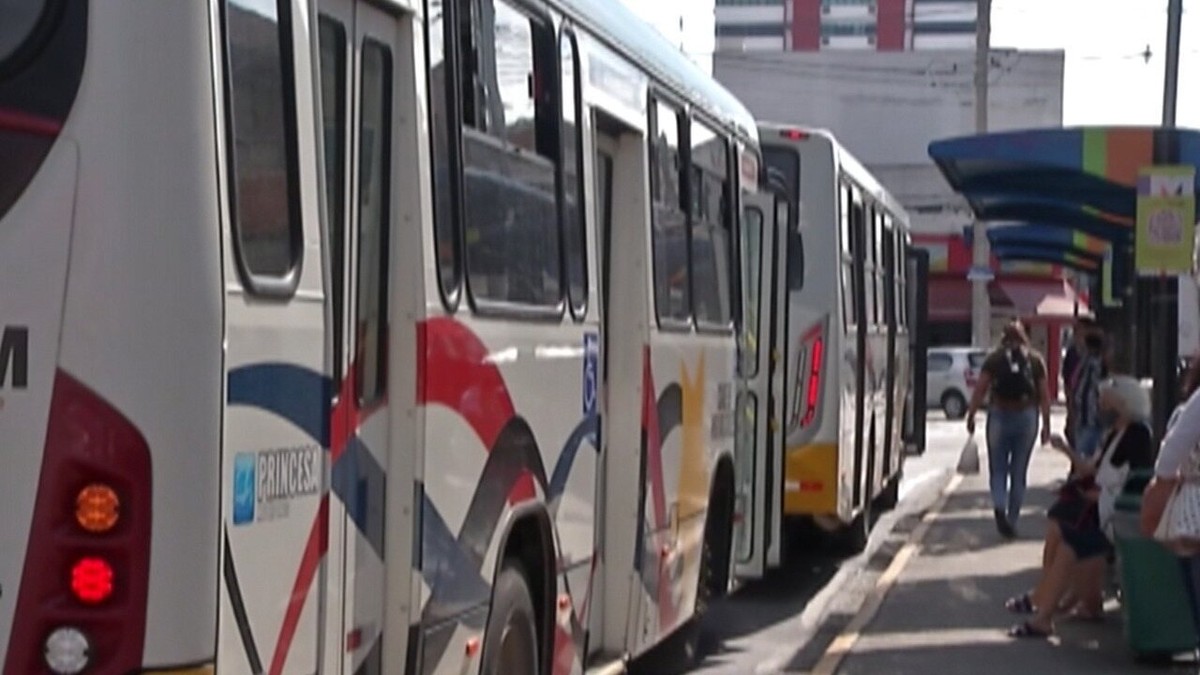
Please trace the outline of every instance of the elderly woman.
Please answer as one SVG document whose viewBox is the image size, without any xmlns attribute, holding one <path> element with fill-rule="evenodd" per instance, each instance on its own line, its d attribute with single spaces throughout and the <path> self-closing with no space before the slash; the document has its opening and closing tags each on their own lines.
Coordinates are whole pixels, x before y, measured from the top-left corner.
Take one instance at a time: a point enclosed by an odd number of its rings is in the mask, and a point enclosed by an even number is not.
<svg viewBox="0 0 1200 675">
<path fill-rule="evenodd" d="M 1071 460 L 1073 477 L 1061 490 L 1059 498 L 1049 511 L 1050 521 L 1044 548 L 1042 576 L 1034 593 L 1010 600 L 1006 605 L 1011 611 L 1034 614 L 1029 620 L 1011 627 L 1009 634 L 1015 637 L 1045 637 L 1053 632 L 1053 619 L 1068 591 L 1073 589 L 1080 604 L 1079 615 L 1098 619 L 1102 614 L 1101 593 L 1106 556 L 1111 547 L 1104 530 L 1114 511 L 1115 502 L 1131 469 L 1147 468 L 1153 465 L 1153 439 L 1146 421 L 1150 411 L 1149 397 L 1135 378 L 1117 375 L 1100 384 L 1099 406 L 1101 419 L 1106 431 L 1094 457 L 1084 457 L 1056 435 L 1051 444 Z"/>
</svg>

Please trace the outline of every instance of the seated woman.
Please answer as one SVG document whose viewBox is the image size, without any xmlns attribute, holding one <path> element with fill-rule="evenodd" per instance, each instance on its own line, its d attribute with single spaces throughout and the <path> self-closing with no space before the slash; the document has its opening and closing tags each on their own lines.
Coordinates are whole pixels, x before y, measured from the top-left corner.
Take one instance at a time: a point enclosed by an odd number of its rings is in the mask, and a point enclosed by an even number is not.
<svg viewBox="0 0 1200 675">
<path fill-rule="evenodd" d="M 1074 590 L 1082 615 L 1099 618 L 1102 614 L 1102 589 L 1106 557 L 1111 547 L 1104 529 L 1113 513 L 1116 500 L 1131 469 L 1147 468 L 1153 465 L 1153 444 L 1151 432 L 1145 421 L 1150 411 L 1149 397 L 1135 378 L 1117 375 L 1100 384 L 1099 407 L 1106 432 L 1093 458 L 1083 457 L 1058 436 L 1052 439 L 1052 445 L 1067 456 L 1072 464 L 1072 479 L 1064 486 L 1049 513 L 1050 522 L 1044 547 L 1041 579 L 1033 593 L 1010 600 L 1006 605 L 1012 611 L 1034 614 L 1029 620 L 1011 627 L 1009 634 L 1015 637 L 1045 637 L 1053 632 L 1053 619 L 1069 590 Z"/>
</svg>

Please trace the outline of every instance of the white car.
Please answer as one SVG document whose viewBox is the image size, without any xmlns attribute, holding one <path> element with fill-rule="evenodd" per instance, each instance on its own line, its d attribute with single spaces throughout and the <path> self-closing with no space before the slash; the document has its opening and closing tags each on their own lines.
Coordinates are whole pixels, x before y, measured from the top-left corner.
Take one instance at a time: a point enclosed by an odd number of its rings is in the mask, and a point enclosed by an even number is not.
<svg viewBox="0 0 1200 675">
<path fill-rule="evenodd" d="M 981 368 L 988 353 L 986 349 L 971 347 L 940 347 L 928 349 L 927 374 L 927 406 L 932 407 L 940 407 L 948 419 L 960 419 L 965 415 L 970 397 L 973 391 Z"/>
</svg>

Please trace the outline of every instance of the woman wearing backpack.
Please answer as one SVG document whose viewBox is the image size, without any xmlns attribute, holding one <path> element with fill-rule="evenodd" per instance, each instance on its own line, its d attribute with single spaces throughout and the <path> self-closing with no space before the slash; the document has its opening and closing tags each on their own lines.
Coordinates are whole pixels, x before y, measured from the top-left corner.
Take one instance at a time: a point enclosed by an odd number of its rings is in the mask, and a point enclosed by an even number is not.
<svg viewBox="0 0 1200 675">
<path fill-rule="evenodd" d="M 1041 441 L 1047 444 L 1050 434 L 1050 400 L 1044 359 L 1031 346 L 1026 332 L 1017 320 L 1005 325 L 1000 344 L 985 360 L 970 403 L 966 420 L 968 432 L 973 434 L 975 430 L 975 415 L 985 398 L 989 399 L 986 440 L 988 448 L 990 487 L 997 529 L 1007 539 L 1015 536 L 1015 525 L 1020 514 L 1026 489 L 1027 470 L 1038 431 L 1038 412 L 1042 412 Z"/>
</svg>

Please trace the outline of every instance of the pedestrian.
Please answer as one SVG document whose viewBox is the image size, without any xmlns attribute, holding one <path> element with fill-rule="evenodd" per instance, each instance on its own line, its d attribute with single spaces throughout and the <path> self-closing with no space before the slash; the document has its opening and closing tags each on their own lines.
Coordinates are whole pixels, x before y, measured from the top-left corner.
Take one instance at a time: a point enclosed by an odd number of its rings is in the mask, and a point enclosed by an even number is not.
<svg viewBox="0 0 1200 675">
<path fill-rule="evenodd" d="M 1105 431 L 1100 419 L 1099 390 L 1100 384 L 1108 375 L 1105 363 L 1105 341 L 1100 331 L 1093 331 L 1088 333 L 1084 339 L 1085 349 L 1076 367 L 1068 401 L 1072 421 L 1073 441 L 1069 441 L 1076 452 L 1085 457 L 1091 457 L 1097 448 Z"/>
<path fill-rule="evenodd" d="M 1038 436 L 1038 412 L 1042 412 L 1041 441 L 1047 444 L 1050 434 L 1049 422 L 1050 406 L 1047 373 L 1043 357 L 1030 346 L 1028 336 L 1019 322 L 1013 321 L 1005 326 L 1000 344 L 985 359 L 969 405 L 966 421 L 968 432 L 974 434 L 975 416 L 986 396 L 989 400 L 986 434 L 988 450 L 990 488 L 997 530 L 1004 538 L 1016 536 L 1015 527 L 1021 510 L 1026 489 L 1027 471 L 1034 444 Z"/>
<path fill-rule="evenodd" d="M 1091 456 L 1084 456 L 1058 436 L 1050 443 L 1071 461 L 1072 478 L 1060 491 L 1058 498 L 1050 509 L 1048 528 L 1043 548 L 1042 573 L 1035 591 L 1008 600 L 1006 607 L 1013 612 L 1032 615 L 1028 620 L 1012 627 L 1008 634 L 1014 637 L 1044 637 L 1052 633 L 1055 614 L 1063 609 L 1071 610 L 1076 619 L 1103 620 L 1103 585 L 1106 557 L 1112 547 L 1104 531 L 1115 510 L 1115 503 L 1131 470 L 1147 468 L 1153 464 L 1153 438 L 1146 421 L 1150 412 L 1149 396 L 1136 379 L 1128 376 L 1114 376 L 1099 385 L 1100 418 L 1105 430 L 1100 451 Z M 1063 599 L 1074 592 L 1072 600 L 1064 608 Z"/>
<path fill-rule="evenodd" d="M 1086 337 L 1099 327 L 1094 320 L 1088 317 L 1078 317 L 1073 325 L 1071 343 L 1064 356 L 1062 366 L 1062 378 L 1067 409 L 1066 419 L 1063 432 L 1069 444 L 1075 445 L 1075 422 L 1071 404 L 1079 366 L 1086 352 Z"/>
<path fill-rule="evenodd" d="M 1183 379 L 1182 388 L 1183 401 L 1174 411 L 1168 422 L 1155 466 L 1155 478 L 1146 489 L 1148 494 L 1143 503 L 1151 501 L 1149 494 L 1153 490 L 1169 493 L 1180 480 L 1196 477 L 1189 475 L 1197 469 L 1192 464 L 1192 454 L 1200 445 L 1200 357 L 1194 357 Z M 1180 556 L 1184 583 L 1195 624 L 1200 628 L 1200 554 Z"/>
</svg>

